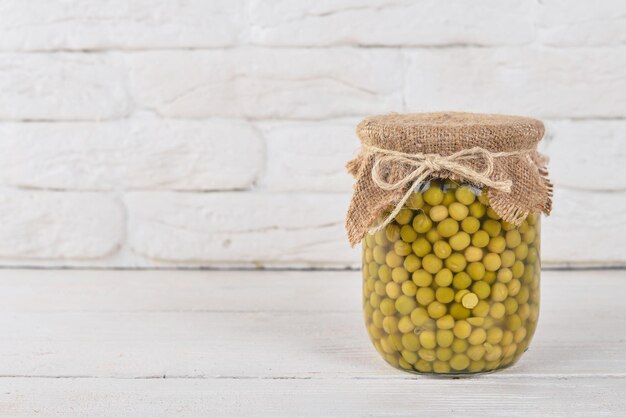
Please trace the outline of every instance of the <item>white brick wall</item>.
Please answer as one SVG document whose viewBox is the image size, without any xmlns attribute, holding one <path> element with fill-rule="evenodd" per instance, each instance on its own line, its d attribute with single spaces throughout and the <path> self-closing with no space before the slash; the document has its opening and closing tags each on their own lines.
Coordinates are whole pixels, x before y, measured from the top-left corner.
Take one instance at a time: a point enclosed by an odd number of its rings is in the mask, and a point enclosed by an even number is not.
<svg viewBox="0 0 626 418">
<path fill-rule="evenodd" d="M 348 248 L 343 231 L 343 219 L 353 183 L 342 167 L 358 148 L 353 126 L 366 114 L 396 111 L 464 110 L 523 114 L 543 118 L 548 130 L 542 149 L 552 156 L 551 171 L 557 188 L 553 215 L 544 222 L 544 259 L 547 266 L 625 266 L 626 258 L 626 1 L 603 0 L 592 5 L 582 0 L 418 0 L 290 0 L 86 1 L 2 0 L 0 4 L 0 266 L 195 267 L 218 266 L 348 267 L 358 265 L 360 251 Z"/>
</svg>

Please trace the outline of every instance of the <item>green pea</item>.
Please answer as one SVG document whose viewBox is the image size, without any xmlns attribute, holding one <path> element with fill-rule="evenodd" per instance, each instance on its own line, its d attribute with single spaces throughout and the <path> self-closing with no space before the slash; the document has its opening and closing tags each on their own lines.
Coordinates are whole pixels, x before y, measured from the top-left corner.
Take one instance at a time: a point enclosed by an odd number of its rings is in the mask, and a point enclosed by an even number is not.
<svg viewBox="0 0 626 418">
<path fill-rule="evenodd" d="M 418 239 L 414 241 L 412 245 L 412 249 L 415 254 L 420 257 L 423 257 L 430 253 L 432 249 L 430 242 L 423 238 L 418 238 Z"/>
<path fill-rule="evenodd" d="M 455 338 L 451 347 L 453 352 L 456 353 L 463 353 L 467 351 L 468 345 L 467 341 L 465 339 Z"/>
<path fill-rule="evenodd" d="M 458 320 L 453 328 L 453 332 L 456 337 L 460 339 L 465 339 L 469 337 L 471 333 L 472 329 L 471 325 L 466 321 L 464 320 Z"/>
<path fill-rule="evenodd" d="M 437 331 L 436 336 L 436 341 L 438 346 L 443 348 L 447 348 L 451 346 L 454 339 L 454 335 L 452 331 L 450 330 L 446 330 L 442 329 Z"/>
<path fill-rule="evenodd" d="M 434 332 L 433 331 L 425 330 L 426 331 L 422 331 L 419 335 L 419 342 L 421 347 L 430 350 L 435 348 L 437 344 L 436 343 L 436 336 Z"/>
<path fill-rule="evenodd" d="M 505 307 L 506 315 L 511 315 L 517 312 L 518 308 L 518 303 L 516 299 L 512 297 L 508 297 L 503 303 Z"/>
<path fill-rule="evenodd" d="M 433 244 L 433 252 L 438 258 L 443 259 L 444 259 L 450 256 L 452 252 L 452 248 L 451 247 L 446 241 L 440 240 Z"/>
<path fill-rule="evenodd" d="M 469 234 L 463 231 L 461 231 L 449 238 L 449 243 L 452 248 L 456 251 L 461 251 L 468 247 L 471 242 L 471 238 Z"/>
<path fill-rule="evenodd" d="M 408 279 L 409 275 L 409 273 L 402 267 L 397 267 L 392 269 L 392 280 L 397 283 L 401 283 Z"/>
<path fill-rule="evenodd" d="M 397 299 L 395 303 L 393 299 L 385 298 L 380 303 L 380 310 L 384 315 L 389 316 L 395 314 L 396 311 L 395 304 L 397 301 Z"/>
<path fill-rule="evenodd" d="M 478 296 L 474 293 L 470 292 L 463 296 L 462 299 L 461 303 L 465 308 L 470 309 L 474 308 L 477 304 L 479 300 L 478 301 Z"/>
<path fill-rule="evenodd" d="M 529 253 L 529 249 L 528 245 L 524 242 L 523 242 L 518 246 L 514 249 L 514 250 L 516 257 L 517 260 L 525 260 L 527 257 Z"/>
<path fill-rule="evenodd" d="M 397 241 L 395 242 L 394 243 L 394 252 L 399 255 L 402 256 L 406 256 L 412 253 L 412 248 L 410 244 L 404 241 Z"/>
<path fill-rule="evenodd" d="M 437 301 L 433 301 L 428 305 L 427 309 L 428 313 L 431 318 L 436 319 L 440 318 L 446 314 L 447 310 L 446 306 L 443 304 Z"/>
<path fill-rule="evenodd" d="M 436 228 L 440 235 L 447 238 L 452 236 L 457 233 L 459 229 L 459 225 L 457 221 L 451 218 L 447 218 L 440 222 L 439 222 Z"/>
<path fill-rule="evenodd" d="M 496 302 L 491 305 L 489 314 L 492 318 L 496 319 L 500 319 L 505 315 L 506 311 L 505 305 L 499 302 Z"/>
<path fill-rule="evenodd" d="M 399 284 L 395 282 L 390 282 L 385 285 L 384 295 L 385 294 L 390 298 L 395 300 L 399 297 L 401 293 L 401 289 Z"/>
<path fill-rule="evenodd" d="M 460 303 L 455 302 L 451 304 L 450 309 L 450 315 L 452 315 L 454 319 L 460 320 L 468 318 L 471 314 L 471 313 L 470 309 L 466 308 Z"/>
<path fill-rule="evenodd" d="M 401 340 L 402 344 L 405 349 L 414 352 L 416 352 L 420 347 L 418 336 L 411 332 L 412 333 L 407 333 L 402 335 Z"/>
<path fill-rule="evenodd" d="M 455 293 L 453 289 L 448 287 L 441 287 L 436 290 L 436 299 L 440 302 L 446 304 L 452 301 L 454 298 Z"/>
<path fill-rule="evenodd" d="M 417 232 L 409 225 L 403 225 L 400 230 L 400 235 L 403 241 L 409 243 L 411 243 L 417 239 Z"/>
<path fill-rule="evenodd" d="M 483 264 L 479 262 L 472 262 L 467 266 L 466 271 L 470 277 L 474 280 L 479 280 L 483 278 L 485 273 L 485 268 Z"/>
<path fill-rule="evenodd" d="M 480 221 L 476 218 L 472 216 L 469 216 L 462 220 L 461 225 L 461 229 L 467 233 L 469 234 L 473 234 L 479 230 L 480 226 Z"/>
<path fill-rule="evenodd" d="M 456 200 L 454 193 L 454 192 L 451 188 L 444 193 L 444 198 L 442 201 L 442 205 L 444 205 L 447 207 L 451 204 L 455 202 Z"/>
<path fill-rule="evenodd" d="M 381 230 L 382 231 L 379 231 L 374 234 L 374 238 L 377 245 L 383 246 L 388 245 L 389 241 L 386 236 L 386 232 Z"/>
<path fill-rule="evenodd" d="M 410 208 L 414 210 L 419 209 L 423 207 L 424 203 L 421 193 L 413 193 L 411 195 L 407 201 L 406 205 Z"/>
<path fill-rule="evenodd" d="M 486 317 L 489 313 L 490 307 L 489 303 L 483 300 L 480 300 L 476 306 L 472 310 L 472 314 L 476 317 L 482 317 L 482 318 Z"/>
<path fill-rule="evenodd" d="M 402 350 L 401 354 L 404 360 L 411 364 L 413 364 L 418 361 L 418 357 L 416 353 L 412 351 L 406 350 Z"/>
<path fill-rule="evenodd" d="M 503 252 L 505 250 L 506 246 L 506 242 L 505 238 L 501 236 L 497 236 L 490 239 L 489 243 L 487 247 L 489 251 L 495 253 L 499 254 Z"/>
<path fill-rule="evenodd" d="M 426 214 L 420 213 L 413 219 L 412 225 L 414 230 L 419 233 L 425 233 L 432 228 L 432 222 L 430 218 Z"/>
<path fill-rule="evenodd" d="M 412 311 L 410 315 L 410 319 L 412 323 L 416 326 L 421 326 L 427 323 L 430 319 L 430 318 L 426 309 L 422 307 L 418 307 Z M 418 291 L 419 293 L 419 288 Z"/>
<path fill-rule="evenodd" d="M 406 280 L 408 281 L 403 282 L 401 286 L 402 293 L 408 296 L 415 296 L 417 289 L 417 287 L 414 282 L 410 281 Z"/>
<path fill-rule="evenodd" d="M 419 258 L 414 254 L 408 254 L 404 260 L 403 265 L 406 270 L 410 273 L 414 272 L 415 271 L 421 267 L 421 262 Z"/>
<path fill-rule="evenodd" d="M 422 359 L 427 361 L 430 362 L 434 361 L 436 358 L 435 350 L 431 349 L 421 348 L 422 349 L 418 350 L 418 354 L 421 358 Z"/>
<path fill-rule="evenodd" d="M 507 318 L 507 326 L 509 330 L 514 331 L 518 330 L 522 325 L 521 319 L 518 314 L 514 314 Z"/>
<path fill-rule="evenodd" d="M 386 285 L 384 282 L 380 281 L 376 281 L 375 283 L 374 290 L 378 295 L 382 296 L 386 296 Z"/>
<path fill-rule="evenodd" d="M 423 306 L 426 306 L 430 304 L 435 298 L 435 293 L 433 289 L 429 287 L 422 287 L 417 289 L 416 295 L 416 299 L 419 304 Z"/>
<path fill-rule="evenodd" d="M 392 334 L 398 331 L 398 319 L 394 316 L 388 316 L 386 317 L 385 317 L 382 323 L 383 328 L 388 334 Z"/>
<path fill-rule="evenodd" d="M 491 292 L 491 287 L 486 282 L 482 281 L 476 281 L 472 286 L 472 291 L 477 295 L 479 299 L 487 299 L 489 296 Z"/>
<path fill-rule="evenodd" d="M 532 227 L 530 227 L 528 231 L 524 233 L 523 234 L 523 241 L 527 244 L 531 244 L 535 241 L 536 235 L 536 230 Z"/>
<path fill-rule="evenodd" d="M 504 283 L 508 283 L 512 280 L 513 276 L 511 269 L 507 268 L 500 268 L 497 273 L 497 280 L 500 282 Z"/>
<path fill-rule="evenodd" d="M 444 197 L 444 193 L 439 187 L 435 187 L 431 186 L 430 188 L 423 193 L 423 198 L 425 202 L 432 206 L 438 205 L 442 203 Z"/>
<path fill-rule="evenodd" d="M 413 217 L 413 211 L 410 209 L 406 208 L 402 208 L 398 213 L 395 218 L 396 222 L 401 225 L 405 225 L 410 223 Z"/>
<path fill-rule="evenodd" d="M 436 324 L 437 328 L 445 330 L 448 330 L 453 328 L 455 323 L 454 317 L 452 315 L 448 314 L 441 317 L 441 318 L 437 319 Z"/>
<path fill-rule="evenodd" d="M 474 262 L 479 261 L 482 259 L 483 255 L 483 250 L 479 248 L 472 246 L 469 247 L 465 249 L 464 255 L 467 261 L 470 262 Z"/>
<path fill-rule="evenodd" d="M 446 348 L 440 347 L 436 349 L 436 357 L 441 361 L 445 361 L 443 362 L 450 360 L 453 354 L 453 352 L 450 348 Z"/>
<path fill-rule="evenodd" d="M 513 276 L 514 279 L 518 279 L 522 277 L 525 269 L 525 267 L 522 261 L 516 260 L 511 269 Z"/>
<path fill-rule="evenodd" d="M 385 233 L 386 239 L 390 242 L 394 242 L 400 239 L 400 226 L 395 223 L 392 222 L 385 227 Z"/>
<path fill-rule="evenodd" d="M 495 327 L 488 329 L 487 332 L 486 340 L 489 344 L 493 345 L 497 344 L 501 341 L 503 336 L 503 332 L 502 329 Z"/>
<path fill-rule="evenodd" d="M 391 273 L 392 271 L 390 267 L 384 264 L 379 267 L 378 272 L 379 279 L 386 283 L 387 282 L 391 281 Z"/>
<path fill-rule="evenodd" d="M 486 213 L 486 206 L 479 201 L 476 201 L 469 206 L 469 211 L 471 215 L 472 216 L 478 219 L 482 218 Z"/>
<path fill-rule="evenodd" d="M 412 322 L 409 316 L 402 316 L 398 322 L 398 331 L 402 333 L 407 333 L 412 332 L 415 330 L 415 326 Z"/>
<path fill-rule="evenodd" d="M 381 264 L 385 263 L 385 260 L 387 252 L 383 246 L 377 246 L 373 248 L 372 252 L 374 260 L 376 263 Z"/>
<path fill-rule="evenodd" d="M 460 371 L 465 369 L 469 366 L 470 362 L 469 358 L 466 355 L 462 354 L 458 354 L 454 356 L 453 357 L 449 363 L 451 368 L 457 371 Z"/>
<path fill-rule="evenodd" d="M 405 295 L 401 295 L 395 302 L 395 309 L 403 315 L 409 315 L 412 310 L 416 308 L 416 302 L 414 298 Z"/>
<path fill-rule="evenodd" d="M 472 235 L 472 245 L 479 248 L 483 248 L 487 246 L 489 242 L 490 238 L 488 233 L 484 230 L 480 230 L 478 231 Z"/>
<path fill-rule="evenodd" d="M 445 266 L 453 272 L 457 273 L 462 271 L 466 268 L 467 263 L 465 259 L 462 254 L 458 253 L 454 253 L 448 257 L 445 261 Z"/>
<path fill-rule="evenodd" d="M 455 203 L 451 203 L 448 210 L 449 210 L 450 217 L 458 221 L 462 221 L 463 220 L 468 216 L 469 212 L 469 211 L 468 207 L 463 204 L 458 202 L 453 202 Z"/>
<path fill-rule="evenodd" d="M 432 221 L 437 222 L 441 221 L 447 218 L 448 216 L 448 208 L 445 206 L 441 205 L 437 205 L 432 207 L 429 212 L 429 217 L 430 217 Z"/>
<path fill-rule="evenodd" d="M 486 331 L 481 328 L 477 328 L 473 330 L 468 338 L 468 342 L 472 345 L 476 345 L 484 343 L 486 339 Z"/>
<path fill-rule="evenodd" d="M 381 311 L 377 310 L 375 310 L 372 315 L 372 321 L 374 325 L 378 328 L 382 328 L 382 324 L 385 317 Z"/>
<path fill-rule="evenodd" d="M 521 288 L 521 284 L 519 280 L 517 279 L 513 279 L 508 283 L 507 287 L 508 293 L 511 296 L 515 296 L 520 292 Z"/>
<path fill-rule="evenodd" d="M 455 192 L 455 196 L 457 201 L 467 206 L 471 205 L 475 201 L 476 197 L 474 193 L 470 187 L 466 186 L 462 186 L 457 188 Z"/>
<path fill-rule="evenodd" d="M 494 272 L 498 270 L 501 266 L 501 260 L 498 254 L 494 253 L 489 253 L 483 257 L 483 263 L 487 271 L 490 271 Z"/>
<path fill-rule="evenodd" d="M 495 237 L 499 235 L 501 230 L 501 224 L 497 221 L 492 219 L 488 219 L 483 222 L 482 229 L 489 234 L 490 237 Z"/>
<path fill-rule="evenodd" d="M 453 286 L 457 289 L 466 289 L 472 284 L 472 280 L 470 276 L 465 272 L 462 271 L 454 275 L 453 282 Z"/>
<path fill-rule="evenodd" d="M 509 268 L 514 264 L 516 258 L 515 257 L 515 253 L 511 250 L 506 250 L 500 255 L 502 263 L 502 267 Z"/>
<path fill-rule="evenodd" d="M 426 238 L 429 243 L 433 244 L 437 241 L 442 239 L 442 236 L 437 232 L 436 228 L 432 228 L 434 229 L 431 229 L 425 234 Z"/>
<path fill-rule="evenodd" d="M 499 220 L 502 218 L 490 207 L 488 207 L 487 210 L 487 216 L 492 219 L 495 220 Z"/>
<path fill-rule="evenodd" d="M 507 232 L 505 236 L 506 238 L 506 246 L 509 248 L 514 248 L 521 244 L 521 238 L 520 234 L 517 230 L 513 229 L 508 231 Z"/>
<path fill-rule="evenodd" d="M 453 276 L 452 272 L 448 269 L 444 268 L 437 272 L 434 279 L 436 284 L 441 287 L 445 287 L 449 286 L 452 282 L 453 280 Z"/>
<path fill-rule="evenodd" d="M 432 282 L 433 278 L 432 274 L 427 271 L 423 269 L 417 269 L 412 275 L 412 280 L 417 286 L 421 287 L 425 287 L 429 286 Z"/>
<path fill-rule="evenodd" d="M 484 346 L 482 345 L 476 345 L 469 347 L 467 351 L 467 355 L 470 359 L 474 361 L 478 361 L 482 359 L 484 355 L 486 350 Z"/>
<path fill-rule="evenodd" d="M 434 274 L 438 272 L 443 266 L 443 262 L 433 254 L 427 254 L 422 260 L 422 265 L 424 269 L 430 273 Z M 450 269 L 453 271 L 455 270 Z"/>
</svg>

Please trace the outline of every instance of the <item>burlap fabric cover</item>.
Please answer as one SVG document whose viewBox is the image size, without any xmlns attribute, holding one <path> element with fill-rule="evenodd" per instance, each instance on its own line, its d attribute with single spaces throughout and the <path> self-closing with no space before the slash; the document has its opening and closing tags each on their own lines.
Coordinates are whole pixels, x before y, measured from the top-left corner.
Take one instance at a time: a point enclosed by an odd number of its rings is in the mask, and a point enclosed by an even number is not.
<svg viewBox="0 0 626 418">
<path fill-rule="evenodd" d="M 346 226 L 349 241 L 352 246 L 361 241 L 368 231 L 386 210 L 398 203 L 411 186 L 410 183 L 396 190 L 383 190 L 372 180 L 372 168 L 376 159 L 381 157 L 380 153 L 372 151 L 371 147 L 408 153 L 435 154 L 446 156 L 465 149 L 479 147 L 493 153 L 525 151 L 521 154 L 493 159 L 493 171 L 490 178 L 494 180 L 511 180 L 510 192 L 488 189 L 488 195 L 492 209 L 505 220 L 519 225 L 529 213 L 536 212 L 550 213 L 551 208 L 552 186 L 547 177 L 546 159 L 536 151 L 537 144 L 544 135 L 544 127 L 541 121 L 525 117 L 485 114 L 444 112 L 439 113 L 393 114 L 367 117 L 357 127 L 357 134 L 363 146 L 357 157 L 347 163 L 347 169 L 356 179 L 352 200 L 347 213 Z M 415 168 L 402 163 L 386 168 L 385 177 L 392 182 L 407 176 Z M 432 172 L 431 178 L 448 178 L 459 181 L 466 180 L 446 170 Z M 463 161 L 470 169 L 479 170 L 485 167 L 482 159 Z"/>
</svg>

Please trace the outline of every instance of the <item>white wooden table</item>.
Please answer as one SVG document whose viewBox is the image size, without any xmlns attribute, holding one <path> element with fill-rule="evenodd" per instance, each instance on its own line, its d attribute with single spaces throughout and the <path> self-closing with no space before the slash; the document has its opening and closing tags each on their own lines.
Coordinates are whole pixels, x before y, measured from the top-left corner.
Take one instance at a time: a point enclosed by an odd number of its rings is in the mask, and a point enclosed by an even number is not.
<svg viewBox="0 0 626 418">
<path fill-rule="evenodd" d="M 626 416 L 626 270 L 562 272 L 545 271 L 542 280 L 542 310 L 539 328 L 529 351 L 516 366 L 498 373 L 463 379 L 420 377 L 395 370 L 381 360 L 365 335 L 360 304 L 360 276 L 359 272 L 93 271 L 0 270 L 0 416 L 131 416 L 135 417 L 204 416 L 294 417 L 305 416 L 422 416 L 565 417 Z"/>
</svg>

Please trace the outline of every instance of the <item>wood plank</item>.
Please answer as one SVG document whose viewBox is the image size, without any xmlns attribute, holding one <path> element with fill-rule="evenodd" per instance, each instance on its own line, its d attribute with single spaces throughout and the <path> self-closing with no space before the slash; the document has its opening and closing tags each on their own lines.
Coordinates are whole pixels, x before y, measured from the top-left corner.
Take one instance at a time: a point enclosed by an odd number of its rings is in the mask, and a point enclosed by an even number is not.
<svg viewBox="0 0 626 418">
<path fill-rule="evenodd" d="M 3 275 L 0 302 L 4 313 L 0 318 L 0 356 L 8 360 L 0 364 L 0 376 L 69 376 L 136 377 L 171 376 L 205 378 L 227 376 L 254 378 L 311 378 L 318 377 L 401 378 L 406 376 L 383 363 L 366 338 L 360 307 L 360 284 L 357 272 L 95 272 L 67 271 L 30 273 L 3 271 L 14 278 Z M 626 312 L 622 309 L 626 291 L 622 283 L 624 271 L 615 271 L 544 272 L 542 311 L 539 329 L 529 351 L 518 365 L 494 376 L 499 380 L 514 376 L 626 376 Z"/>
<path fill-rule="evenodd" d="M 359 417 L 363 416 L 390 417 L 420 416 L 429 417 L 463 416 L 468 417 L 595 417 L 620 416 L 626 407 L 626 387 L 624 379 L 601 378 L 535 379 L 516 378 L 504 381 L 494 381 L 489 377 L 450 380 L 407 375 L 401 380 L 368 379 L 364 380 L 326 379 L 294 380 L 234 379 L 48 379 L 30 378 L 0 379 L 0 410 L 4 415 L 13 417 L 38 416 L 139 416 L 162 417 L 178 416 L 299 417 Z"/>
</svg>

